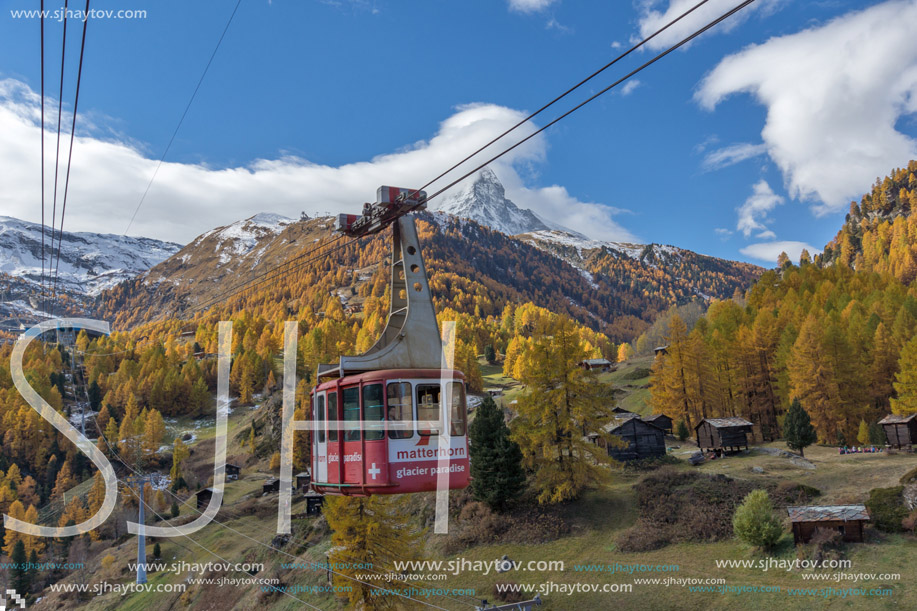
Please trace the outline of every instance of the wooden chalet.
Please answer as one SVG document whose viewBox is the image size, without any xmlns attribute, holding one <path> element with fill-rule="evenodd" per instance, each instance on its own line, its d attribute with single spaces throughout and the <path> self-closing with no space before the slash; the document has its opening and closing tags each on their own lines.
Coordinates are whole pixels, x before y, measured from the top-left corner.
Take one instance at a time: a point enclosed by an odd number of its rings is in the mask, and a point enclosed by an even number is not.
<svg viewBox="0 0 917 611">
<path fill-rule="evenodd" d="M 911 414 L 907 416 L 891 414 L 879 421 L 885 433 L 888 445 L 899 449 L 912 447 L 917 439 L 917 414 Z"/>
<path fill-rule="evenodd" d="M 654 356 L 665 355 L 667 355 L 668 351 L 668 345 L 663 345 L 665 346 L 658 346 L 654 348 Z"/>
<path fill-rule="evenodd" d="M 299 490 L 303 492 L 308 492 L 311 481 L 311 473 L 308 471 L 304 471 L 299 473 L 294 476 L 295 484 L 295 489 Z"/>
<path fill-rule="evenodd" d="M 638 415 L 635 413 L 618 406 L 616 406 L 611 410 L 613 414 L 615 414 L 614 418 L 618 418 L 624 415 L 629 415 L 629 417 L 634 417 Z"/>
<path fill-rule="evenodd" d="M 214 493 L 215 492 L 213 488 L 206 488 L 201 490 L 196 493 L 196 506 L 199 511 L 205 510 L 208 506 Z"/>
<path fill-rule="evenodd" d="M 667 434 L 673 434 L 673 420 L 669 417 L 663 414 L 655 414 L 643 418 L 644 421 L 651 423 L 659 427 Z"/>
<path fill-rule="evenodd" d="M 791 506 L 786 508 L 791 521 L 795 544 L 808 543 L 818 529 L 836 531 L 841 534 L 845 542 L 864 542 L 864 526 L 870 519 L 867 509 L 864 505 L 836 505 L 832 506 Z"/>
<path fill-rule="evenodd" d="M 324 500 L 324 495 L 310 490 L 305 495 L 307 505 L 306 508 L 306 514 L 311 516 L 320 514 Z"/>
<path fill-rule="evenodd" d="M 609 456 L 622 462 L 662 456 L 666 455 L 666 449 L 663 429 L 634 415 L 631 417 L 617 418 L 602 429 L 607 433 L 616 436 L 626 443 L 628 447 L 614 447 L 610 444 L 605 444 Z"/>
<path fill-rule="evenodd" d="M 239 479 L 241 472 L 241 467 L 237 465 L 227 463 L 225 466 L 225 475 L 227 481 L 234 481 Z"/>
<path fill-rule="evenodd" d="M 265 481 L 263 485 L 262 492 L 264 494 L 275 492 L 279 492 L 280 483 L 279 479 L 275 478 L 270 479 Z"/>
<path fill-rule="evenodd" d="M 604 372 L 612 371 L 613 363 L 608 360 L 603 358 L 597 359 L 587 359 L 580 362 L 580 366 L 585 369 L 590 371 L 593 370 L 598 370 Z"/>
<path fill-rule="evenodd" d="M 712 450 L 717 452 L 732 451 L 737 451 L 743 448 L 747 450 L 749 446 L 748 436 L 753 433 L 753 424 L 742 418 L 732 417 L 730 418 L 705 418 L 695 427 L 696 437 L 698 448 L 702 451 Z"/>
</svg>

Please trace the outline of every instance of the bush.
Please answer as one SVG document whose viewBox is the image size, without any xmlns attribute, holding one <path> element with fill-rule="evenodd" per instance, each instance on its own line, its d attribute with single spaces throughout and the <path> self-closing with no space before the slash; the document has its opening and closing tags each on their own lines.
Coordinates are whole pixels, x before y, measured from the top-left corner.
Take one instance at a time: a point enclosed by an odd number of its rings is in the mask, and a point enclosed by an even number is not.
<svg viewBox="0 0 917 611">
<path fill-rule="evenodd" d="M 917 467 L 914 468 L 901 477 L 900 482 L 901 486 L 905 486 L 913 482 L 917 482 Z"/>
<path fill-rule="evenodd" d="M 773 505 L 766 490 L 758 489 L 748 494 L 741 506 L 737 509 L 733 518 L 733 527 L 736 536 L 747 544 L 766 550 L 773 548 L 782 535 L 783 529 L 780 521 L 775 514 Z"/>
<path fill-rule="evenodd" d="M 517 603 L 523 601 L 523 596 L 518 585 L 513 582 L 501 582 L 503 581 L 495 583 L 493 590 L 493 595 L 496 600 L 507 603 Z"/>
<path fill-rule="evenodd" d="M 644 524 L 639 524 L 624 531 L 617 537 L 615 542 L 618 549 L 623 552 L 644 552 L 656 550 L 666 546 L 670 543 L 667 535 L 657 528 L 650 527 Z"/>
<path fill-rule="evenodd" d="M 821 491 L 819 489 L 796 482 L 788 481 L 784 480 L 779 483 L 773 494 L 775 501 L 780 505 L 795 505 L 806 504 L 813 499 L 821 495 Z"/>
<path fill-rule="evenodd" d="M 814 533 L 810 541 L 812 552 L 809 559 L 820 564 L 827 560 L 837 560 L 841 558 L 844 544 L 841 533 L 833 529 L 829 529 L 817 528 Z"/>
<path fill-rule="evenodd" d="M 866 504 L 873 524 L 878 530 L 889 533 L 902 532 L 904 528 L 903 523 L 904 519 L 908 517 L 908 512 L 902 496 L 903 485 L 891 488 L 879 488 L 871 490 Z"/>
<path fill-rule="evenodd" d="M 649 377 L 651 374 L 651 370 L 647 368 L 641 368 L 639 367 L 621 377 L 622 380 L 627 380 L 631 381 L 643 379 Z"/>
</svg>

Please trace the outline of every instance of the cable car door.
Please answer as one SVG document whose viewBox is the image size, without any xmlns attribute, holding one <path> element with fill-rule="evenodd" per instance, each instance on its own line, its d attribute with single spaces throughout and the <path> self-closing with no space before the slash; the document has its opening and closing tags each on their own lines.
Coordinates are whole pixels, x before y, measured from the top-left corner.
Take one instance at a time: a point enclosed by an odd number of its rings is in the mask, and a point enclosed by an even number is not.
<svg viewBox="0 0 917 611">
<path fill-rule="evenodd" d="M 326 427 L 327 418 L 326 403 L 326 395 L 324 391 L 315 395 L 314 404 L 314 424 L 313 437 L 315 445 L 314 454 L 313 479 L 318 482 L 328 482 L 328 453 Z"/>
</svg>

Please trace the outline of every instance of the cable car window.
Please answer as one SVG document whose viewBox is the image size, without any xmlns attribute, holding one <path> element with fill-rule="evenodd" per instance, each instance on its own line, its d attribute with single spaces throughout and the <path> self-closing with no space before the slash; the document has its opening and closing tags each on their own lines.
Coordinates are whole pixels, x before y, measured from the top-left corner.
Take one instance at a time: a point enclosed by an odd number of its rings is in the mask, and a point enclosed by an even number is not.
<svg viewBox="0 0 917 611">
<path fill-rule="evenodd" d="M 461 436 L 465 435 L 466 429 L 466 413 L 467 415 L 465 393 L 463 384 L 459 382 L 452 382 L 452 409 L 450 417 L 450 433 L 454 436 Z"/>
<path fill-rule="evenodd" d="M 389 431 L 389 437 L 393 439 L 405 439 L 413 436 L 413 413 L 411 397 L 411 384 L 406 382 L 387 384 L 387 395 Z"/>
<path fill-rule="evenodd" d="M 325 399 L 324 395 L 319 395 L 316 399 L 316 414 L 315 419 L 318 432 L 318 442 L 321 443 L 325 442 L 325 426 L 324 422 L 325 418 Z"/>
<path fill-rule="evenodd" d="M 434 385 L 422 385 L 417 385 L 417 408 L 419 421 L 440 421 L 440 389 L 438 384 Z M 418 424 L 418 433 L 425 436 L 438 435 L 438 429 L 422 427 Z"/>
<path fill-rule="evenodd" d="M 384 425 L 382 424 L 384 412 L 383 389 L 382 384 L 371 384 L 363 387 L 363 401 L 364 419 L 367 423 L 365 437 L 366 441 L 380 440 L 384 438 Z"/>
<path fill-rule="evenodd" d="M 350 441 L 359 441 L 361 437 L 360 426 L 360 414 L 359 387 L 357 387 L 343 389 L 343 401 L 344 431 L 343 438 L 345 442 Z"/>
<path fill-rule="evenodd" d="M 329 442 L 338 442 L 338 422 L 340 419 L 338 413 L 337 392 L 328 393 L 327 406 L 329 426 L 328 437 Z"/>
</svg>

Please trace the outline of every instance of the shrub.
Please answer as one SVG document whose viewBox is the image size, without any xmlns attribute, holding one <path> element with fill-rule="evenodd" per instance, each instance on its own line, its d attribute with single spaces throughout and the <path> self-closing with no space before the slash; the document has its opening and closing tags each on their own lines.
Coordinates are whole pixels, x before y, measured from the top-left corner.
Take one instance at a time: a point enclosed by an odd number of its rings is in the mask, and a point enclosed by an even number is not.
<svg viewBox="0 0 917 611">
<path fill-rule="evenodd" d="M 502 602 L 509 603 L 517 603 L 523 601 L 523 596 L 518 585 L 513 582 L 501 582 L 494 584 L 493 593 L 494 598 Z"/>
<path fill-rule="evenodd" d="M 679 420 L 675 432 L 677 437 L 679 441 L 683 442 L 690 436 L 690 432 L 684 420 Z"/>
<path fill-rule="evenodd" d="M 783 529 L 780 521 L 775 514 L 773 506 L 768 493 L 762 489 L 757 489 L 748 494 L 741 506 L 737 509 L 733 518 L 733 526 L 736 536 L 748 544 L 766 550 L 773 548 L 782 535 Z"/>
<path fill-rule="evenodd" d="M 773 494 L 776 502 L 781 505 L 794 505 L 805 504 L 822 494 L 819 489 L 796 482 L 788 481 L 784 480 L 779 483 Z"/>
<path fill-rule="evenodd" d="M 902 476 L 899 483 L 903 486 L 908 485 L 909 483 L 917 481 L 917 467 L 915 467 Z"/>
<path fill-rule="evenodd" d="M 623 552 L 645 552 L 659 549 L 669 544 L 670 542 L 667 536 L 661 529 L 653 527 L 649 525 L 640 523 L 624 531 L 617 537 L 615 542 L 618 549 Z"/>
<path fill-rule="evenodd" d="M 866 506 L 869 511 L 872 522 L 879 531 L 891 533 L 903 531 L 903 520 L 908 517 L 908 511 L 904 503 L 902 494 L 903 485 L 891 488 L 878 488 L 870 491 Z"/>
</svg>

